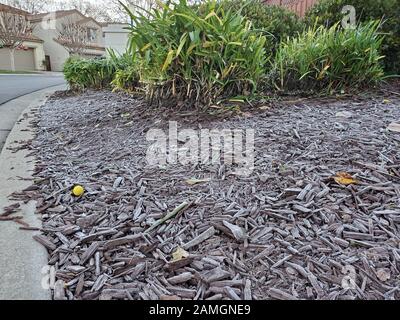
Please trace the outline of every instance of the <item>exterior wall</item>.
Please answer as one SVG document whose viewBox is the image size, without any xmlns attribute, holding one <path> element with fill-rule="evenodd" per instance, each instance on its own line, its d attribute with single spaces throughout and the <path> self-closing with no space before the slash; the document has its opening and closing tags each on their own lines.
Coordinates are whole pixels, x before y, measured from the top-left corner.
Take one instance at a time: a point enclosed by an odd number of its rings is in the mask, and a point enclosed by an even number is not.
<svg viewBox="0 0 400 320">
<path fill-rule="evenodd" d="M 92 20 L 89 21 L 84 23 L 84 24 L 86 27 L 96 29 L 96 41 L 91 43 L 93 45 L 100 46 L 104 46 L 104 41 L 102 33 L 102 28 L 98 25 Z"/>
<path fill-rule="evenodd" d="M 63 46 L 62 46 L 53 40 L 57 37 L 57 31 L 53 29 L 44 29 L 39 23 L 34 30 L 35 35 L 40 38 L 44 41 L 44 51 L 46 55 L 50 56 L 51 68 L 52 71 L 62 71 L 64 62 L 68 59 L 69 53 L 65 50 Z"/>
<path fill-rule="evenodd" d="M 80 23 L 82 25 L 88 28 L 96 29 L 96 40 L 92 42 L 89 43 L 90 45 L 102 47 L 104 43 L 102 35 L 102 30 L 101 26 L 100 26 L 91 19 Z M 57 29 L 61 29 L 61 28 L 63 24 L 74 23 L 78 23 L 83 20 L 87 20 L 81 15 L 77 13 L 74 13 L 67 16 L 60 18 L 56 19 L 56 25 L 55 23 L 56 28 L 54 37 L 57 37 Z"/>
<path fill-rule="evenodd" d="M 266 0 L 265 2 L 270 5 L 276 5 L 283 6 L 293 11 L 300 16 L 304 16 L 305 12 L 310 8 L 316 4 L 319 0 Z"/>
<path fill-rule="evenodd" d="M 113 49 L 117 54 L 122 54 L 126 52 L 128 42 L 129 30 L 123 28 L 130 26 L 127 24 L 109 24 L 108 26 L 103 28 L 104 40 L 104 44 L 107 49 Z"/>
<path fill-rule="evenodd" d="M 35 70 L 41 71 L 45 70 L 45 68 L 44 64 L 45 58 L 44 43 L 30 42 L 24 42 L 24 45 L 28 47 L 33 49 L 34 59 Z"/>
</svg>

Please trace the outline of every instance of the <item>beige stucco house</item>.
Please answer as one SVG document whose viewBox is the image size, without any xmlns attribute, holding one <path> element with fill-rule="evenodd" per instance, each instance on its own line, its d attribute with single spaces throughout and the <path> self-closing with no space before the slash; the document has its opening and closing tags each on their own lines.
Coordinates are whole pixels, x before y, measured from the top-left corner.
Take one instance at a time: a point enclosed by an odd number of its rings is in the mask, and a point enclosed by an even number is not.
<svg viewBox="0 0 400 320">
<path fill-rule="evenodd" d="M 128 42 L 129 30 L 125 29 L 130 25 L 125 23 L 99 23 L 95 19 L 86 16 L 77 10 L 65 10 L 38 14 L 34 14 L 8 6 L 0 4 L 0 10 L 7 10 L 23 16 L 29 21 L 33 29 L 32 33 L 24 39 L 23 45 L 20 49 L 15 51 L 15 61 L 16 69 L 27 71 L 33 70 L 52 71 L 62 71 L 64 63 L 72 53 L 68 49 L 69 44 L 68 39 L 60 37 L 60 31 L 67 25 L 75 24 L 81 26 L 86 36 L 83 50 L 78 55 L 89 58 L 106 56 L 107 49 L 112 49 L 118 54 L 122 54 L 126 52 Z M 0 48 L 0 69 L 11 70 L 10 54 L 8 48 Z"/>
<path fill-rule="evenodd" d="M 45 70 L 45 64 L 44 41 L 33 34 L 27 34 L 20 38 L 23 40 L 21 44 L 14 52 L 15 68 L 19 71 L 38 71 Z M 6 46 L 1 46 L 1 40 L 0 43 L 0 70 L 12 70 L 11 64 L 10 49 Z M 4 12 L 22 17 L 23 19 L 28 20 L 30 15 L 27 11 L 20 10 L 0 3 L 0 12 Z"/>
<path fill-rule="evenodd" d="M 127 48 L 129 33 L 131 32 L 127 28 L 131 25 L 123 23 L 110 23 L 105 25 L 102 30 L 103 30 L 104 44 L 106 48 L 114 50 L 118 54 L 120 55 L 125 53 Z"/>
<path fill-rule="evenodd" d="M 104 45 L 102 29 L 103 25 L 92 18 L 84 16 L 83 14 L 76 10 L 67 10 L 61 11 L 31 15 L 30 18 L 31 23 L 35 25 L 33 34 L 44 41 L 44 48 L 47 64 L 47 71 L 62 71 L 63 65 L 70 55 L 70 52 L 65 48 L 69 45 L 68 40 L 61 40 L 58 33 L 67 25 L 76 24 L 82 26 L 85 30 L 87 36 L 82 53 L 79 55 L 86 57 L 100 57 L 105 55 L 106 51 Z"/>
</svg>

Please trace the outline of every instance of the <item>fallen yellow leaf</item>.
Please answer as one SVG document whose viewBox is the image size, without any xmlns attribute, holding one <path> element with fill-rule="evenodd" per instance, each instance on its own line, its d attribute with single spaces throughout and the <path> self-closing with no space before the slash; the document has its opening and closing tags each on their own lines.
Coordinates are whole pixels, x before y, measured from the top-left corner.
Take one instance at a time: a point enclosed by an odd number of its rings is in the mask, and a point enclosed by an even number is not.
<svg viewBox="0 0 400 320">
<path fill-rule="evenodd" d="M 345 185 L 358 184 L 358 181 L 352 177 L 349 173 L 343 172 L 339 172 L 334 178 L 334 179 L 338 184 Z"/>
<path fill-rule="evenodd" d="M 172 262 L 180 261 L 181 260 L 185 258 L 189 257 L 189 253 L 180 247 L 178 247 L 172 254 Z"/>
</svg>

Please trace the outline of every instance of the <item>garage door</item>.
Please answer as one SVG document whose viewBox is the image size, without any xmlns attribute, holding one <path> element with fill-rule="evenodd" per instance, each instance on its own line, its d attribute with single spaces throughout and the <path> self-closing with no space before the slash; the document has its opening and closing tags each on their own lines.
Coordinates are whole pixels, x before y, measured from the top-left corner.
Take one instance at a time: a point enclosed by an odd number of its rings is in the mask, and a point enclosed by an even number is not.
<svg viewBox="0 0 400 320">
<path fill-rule="evenodd" d="M 34 51 L 33 49 L 30 49 L 26 50 L 16 50 L 15 53 L 15 61 L 16 69 L 19 70 L 30 71 L 35 70 Z"/>
<path fill-rule="evenodd" d="M 35 70 L 34 54 L 34 50 L 33 49 L 30 49 L 26 50 L 15 50 L 15 62 L 16 70 L 26 71 L 30 71 Z M 0 48 L 0 69 L 6 70 L 10 70 L 11 68 L 10 57 L 8 48 Z"/>
<path fill-rule="evenodd" d="M 9 50 L 5 48 L 0 48 L 0 70 L 10 70 L 10 65 Z"/>
</svg>

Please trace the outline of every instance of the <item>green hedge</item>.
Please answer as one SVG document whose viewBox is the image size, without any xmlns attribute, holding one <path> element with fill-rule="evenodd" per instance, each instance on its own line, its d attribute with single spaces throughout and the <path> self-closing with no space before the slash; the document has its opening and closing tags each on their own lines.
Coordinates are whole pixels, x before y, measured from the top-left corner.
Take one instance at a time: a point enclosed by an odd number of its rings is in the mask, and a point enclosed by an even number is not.
<svg viewBox="0 0 400 320">
<path fill-rule="evenodd" d="M 336 25 L 328 29 L 322 26 L 317 29 L 310 28 L 298 37 L 282 43 L 277 53 L 275 61 L 276 85 L 280 90 L 295 90 L 299 89 L 305 91 L 316 90 L 327 93 L 347 88 L 352 89 L 370 84 L 374 84 L 382 80 L 384 73 L 380 61 L 383 57 L 378 53 L 383 38 L 376 33 L 380 22 L 371 22 L 363 26 L 359 26 L 356 30 L 342 30 Z"/>
<path fill-rule="evenodd" d="M 307 13 L 305 19 L 309 26 L 322 25 L 330 27 L 342 20 L 343 16 L 341 12 L 344 5 L 352 5 L 356 10 L 356 23 L 365 23 L 370 21 L 383 19 L 384 22 L 379 30 L 386 35 L 382 44 L 382 54 L 385 55 L 384 63 L 386 71 L 400 74 L 400 0 L 319 0 L 321 1 Z"/>
<path fill-rule="evenodd" d="M 120 69 L 116 71 L 113 81 L 111 83 L 114 89 L 114 90 L 125 91 L 129 93 L 133 93 L 138 92 L 140 91 L 140 87 L 138 75 L 138 68 L 135 64 L 131 64 L 124 69 Z"/>
<path fill-rule="evenodd" d="M 132 64 L 132 57 L 125 55 L 120 57 L 115 55 L 111 50 L 110 53 L 110 57 L 106 58 L 87 59 L 75 56 L 68 58 L 64 65 L 63 72 L 65 77 L 72 90 L 95 89 L 99 89 L 110 88 L 115 75 L 118 70 L 125 70 L 128 66 Z"/>
<path fill-rule="evenodd" d="M 285 40 L 289 37 L 295 37 L 305 29 L 305 26 L 302 20 L 293 12 L 284 7 L 267 5 L 261 0 L 229 0 L 221 2 L 225 10 L 231 9 L 241 13 L 244 16 L 251 21 L 255 29 L 259 30 L 261 32 L 267 37 L 268 41 L 266 41 L 266 52 L 275 52 L 281 41 Z"/>
<path fill-rule="evenodd" d="M 63 70 L 65 78 L 70 86 L 72 90 L 80 90 L 89 88 L 100 89 L 108 87 L 113 78 L 115 71 L 112 64 L 106 59 L 86 59 L 78 57 L 71 57 L 65 62 Z"/>
</svg>

